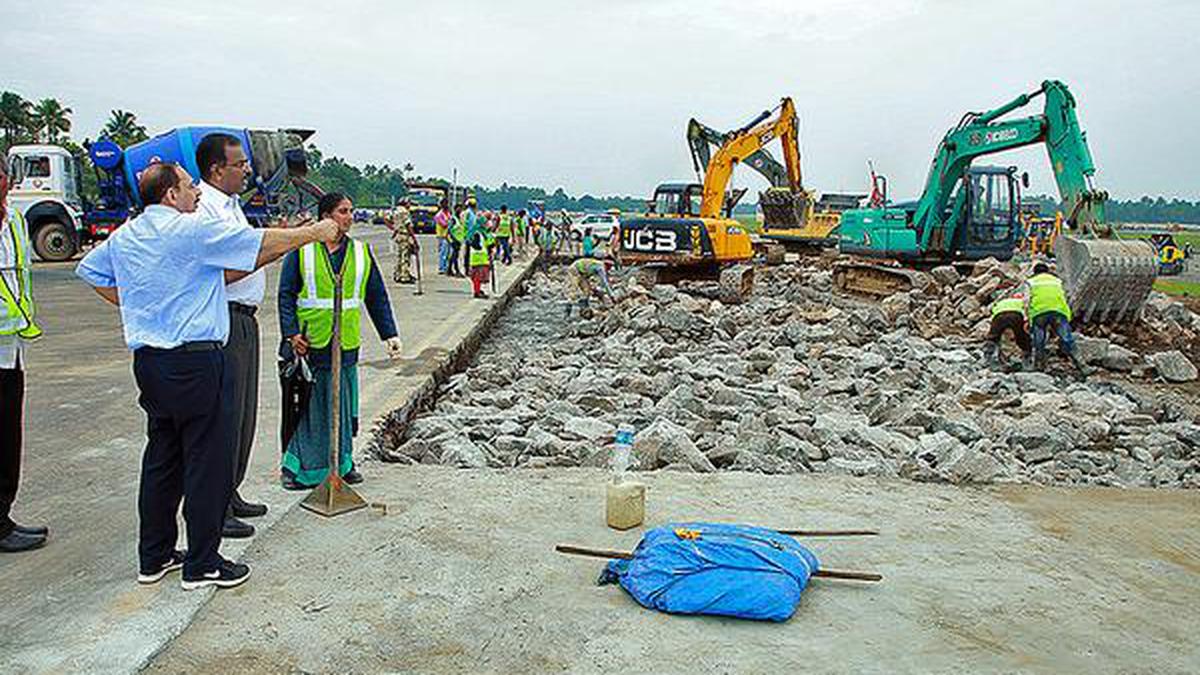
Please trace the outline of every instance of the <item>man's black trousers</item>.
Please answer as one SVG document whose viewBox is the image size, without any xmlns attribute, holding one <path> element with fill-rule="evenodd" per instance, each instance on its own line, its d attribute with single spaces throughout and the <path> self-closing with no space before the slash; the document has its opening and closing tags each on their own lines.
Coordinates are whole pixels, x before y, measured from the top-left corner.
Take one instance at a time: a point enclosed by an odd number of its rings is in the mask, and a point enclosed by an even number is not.
<svg viewBox="0 0 1200 675">
<path fill-rule="evenodd" d="M 141 393 L 139 403 L 148 415 L 147 444 L 144 452 L 138 503 L 140 521 L 139 554 L 142 570 L 156 570 L 174 552 L 178 537 L 177 518 L 181 497 L 187 532 L 187 556 L 184 563 L 184 576 L 198 576 L 217 569 L 222 560 L 219 553 L 223 522 L 232 489 L 233 464 L 229 457 L 234 437 L 233 382 L 226 372 L 225 357 L 217 344 L 210 349 L 191 351 L 185 349 L 163 350 L 140 348 L 134 354 L 134 375 Z"/>
<path fill-rule="evenodd" d="M 10 516 L 10 511 L 16 496 L 19 481 L 22 446 L 22 438 L 24 386 L 24 371 L 19 368 L 9 369 L 0 367 L 0 539 L 9 535 L 15 525 Z"/>
</svg>

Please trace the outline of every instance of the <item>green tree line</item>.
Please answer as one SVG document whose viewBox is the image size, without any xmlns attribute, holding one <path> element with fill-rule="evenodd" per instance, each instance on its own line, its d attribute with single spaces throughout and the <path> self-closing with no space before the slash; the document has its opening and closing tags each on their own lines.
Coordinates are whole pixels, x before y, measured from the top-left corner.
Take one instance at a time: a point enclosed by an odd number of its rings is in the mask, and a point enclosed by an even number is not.
<svg viewBox="0 0 1200 675">
<path fill-rule="evenodd" d="M 96 198 L 95 175 L 83 146 L 71 138 L 73 109 L 54 98 L 28 100 L 13 91 L 2 91 L 0 97 L 0 154 L 13 145 L 27 143 L 59 144 L 80 158 L 84 166 L 82 188 L 85 198 Z M 411 164 L 358 167 L 337 156 L 326 157 L 315 145 L 308 147 L 309 178 L 324 189 L 344 192 L 361 206 L 389 206 L 404 196 L 407 180 L 434 181 L 449 184 L 447 180 L 416 175 Z M 505 184 L 495 187 L 472 185 L 463 186 L 475 193 L 481 207 L 491 209 L 506 205 L 514 209 L 524 208 L 532 199 L 544 201 L 546 210 L 595 211 L 616 208 L 626 212 L 643 210 L 646 202 L 644 196 L 571 196 L 560 187 L 551 191 L 538 187 Z M 1107 209 L 1109 220 L 1119 222 L 1200 224 L 1200 201 L 1145 196 L 1135 200 L 1110 200 Z M 100 134 L 124 147 L 148 139 L 146 127 L 140 124 L 134 112 L 113 109 Z M 1059 204 L 1056 198 L 1040 195 L 1026 198 L 1041 204 L 1043 212 L 1052 214 Z M 735 214 L 753 213 L 753 204 L 739 204 Z"/>
</svg>

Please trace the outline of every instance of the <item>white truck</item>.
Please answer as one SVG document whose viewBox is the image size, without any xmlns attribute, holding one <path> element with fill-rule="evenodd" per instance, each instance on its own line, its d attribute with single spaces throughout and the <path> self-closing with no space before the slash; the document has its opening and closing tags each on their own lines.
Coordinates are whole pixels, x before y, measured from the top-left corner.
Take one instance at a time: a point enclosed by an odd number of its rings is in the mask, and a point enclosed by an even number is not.
<svg viewBox="0 0 1200 675">
<path fill-rule="evenodd" d="M 7 157 L 10 177 L 9 207 L 21 213 L 28 224 L 30 238 L 34 251 L 41 259 L 49 261 L 62 261 L 71 259 L 91 236 L 84 224 L 83 206 L 80 194 L 80 162 L 63 147 L 51 145 L 16 145 L 9 149 Z"/>
</svg>

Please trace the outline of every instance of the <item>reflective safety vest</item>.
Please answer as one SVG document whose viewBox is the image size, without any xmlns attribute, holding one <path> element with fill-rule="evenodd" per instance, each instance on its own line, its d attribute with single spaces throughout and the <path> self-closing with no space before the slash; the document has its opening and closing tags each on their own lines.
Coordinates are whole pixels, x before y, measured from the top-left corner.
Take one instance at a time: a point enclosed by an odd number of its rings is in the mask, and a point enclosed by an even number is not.
<svg viewBox="0 0 1200 675">
<path fill-rule="evenodd" d="M 1041 315 L 1051 312 L 1057 312 L 1063 315 L 1069 322 L 1072 317 L 1071 311 L 1068 305 L 1062 281 L 1054 275 L 1046 273 L 1033 276 L 1028 280 L 1029 292 L 1029 318 L 1030 322 Z"/>
<path fill-rule="evenodd" d="M 573 263 L 579 273 L 592 276 L 598 276 L 600 271 L 604 269 L 605 265 L 602 261 L 591 258 L 580 258 Z"/>
<path fill-rule="evenodd" d="M 333 333 L 334 277 L 330 255 L 323 243 L 311 243 L 299 248 L 299 260 L 301 287 L 297 302 L 297 314 L 302 330 L 312 348 L 321 349 L 330 345 Z M 346 243 L 350 248 L 345 254 L 342 265 L 343 272 L 341 338 L 342 350 L 357 349 L 361 343 L 361 317 L 370 272 L 371 258 L 366 244 L 347 238 Z"/>
<path fill-rule="evenodd" d="M 991 310 L 991 315 L 993 318 L 999 314 L 1006 312 L 1016 312 L 1024 315 L 1024 302 L 1023 298 L 1017 297 L 1008 297 L 1000 300 L 994 303 Z"/>
<path fill-rule="evenodd" d="M 469 263 L 471 267 L 479 267 L 488 265 L 490 261 L 489 247 L 494 243 L 494 237 L 488 231 L 479 231 L 478 236 L 481 241 L 481 245 L 478 249 L 474 247 L 475 239 L 473 238 L 470 243 L 471 247 L 469 257 Z"/>
<path fill-rule="evenodd" d="M 496 236 L 503 237 L 511 237 L 512 233 L 512 217 L 507 214 L 501 214 L 498 219 L 498 223 L 496 231 Z"/>
<path fill-rule="evenodd" d="M 10 335 L 15 334 L 24 339 L 31 340 L 41 336 L 42 331 L 35 321 L 36 307 L 32 296 L 31 253 L 26 222 L 22 214 L 9 207 L 1 235 L 10 241 L 13 252 L 14 260 L 0 260 L 0 274 L 4 275 L 0 288 L 0 335 Z M 15 289 L 8 282 L 7 272 L 11 272 L 16 281 Z"/>
</svg>

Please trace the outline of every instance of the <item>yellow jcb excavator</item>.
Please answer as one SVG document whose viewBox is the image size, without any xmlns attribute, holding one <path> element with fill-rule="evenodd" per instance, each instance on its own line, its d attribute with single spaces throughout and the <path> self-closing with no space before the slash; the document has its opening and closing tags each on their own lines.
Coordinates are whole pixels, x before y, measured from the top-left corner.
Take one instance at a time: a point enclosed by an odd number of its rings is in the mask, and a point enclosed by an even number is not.
<svg viewBox="0 0 1200 675">
<path fill-rule="evenodd" d="M 806 214 L 811 213 L 811 195 L 801 187 L 800 161 L 795 108 L 790 98 L 784 98 L 774 115 L 768 110 L 743 127 L 730 133 L 706 166 L 702 185 L 691 183 L 664 183 L 657 187 L 645 215 L 622 221 L 618 255 L 623 264 L 643 265 L 657 282 L 669 282 L 683 278 L 720 279 L 723 299 L 736 303 L 752 290 L 754 272 L 750 266 L 742 264 L 754 257 L 756 246 L 747 228 L 731 217 L 732 209 L 746 190 L 730 190 L 730 180 L 735 167 L 776 139 L 781 140 L 788 187 L 778 191 L 787 199 L 775 199 L 785 217 L 774 222 L 802 226 Z"/>
</svg>

